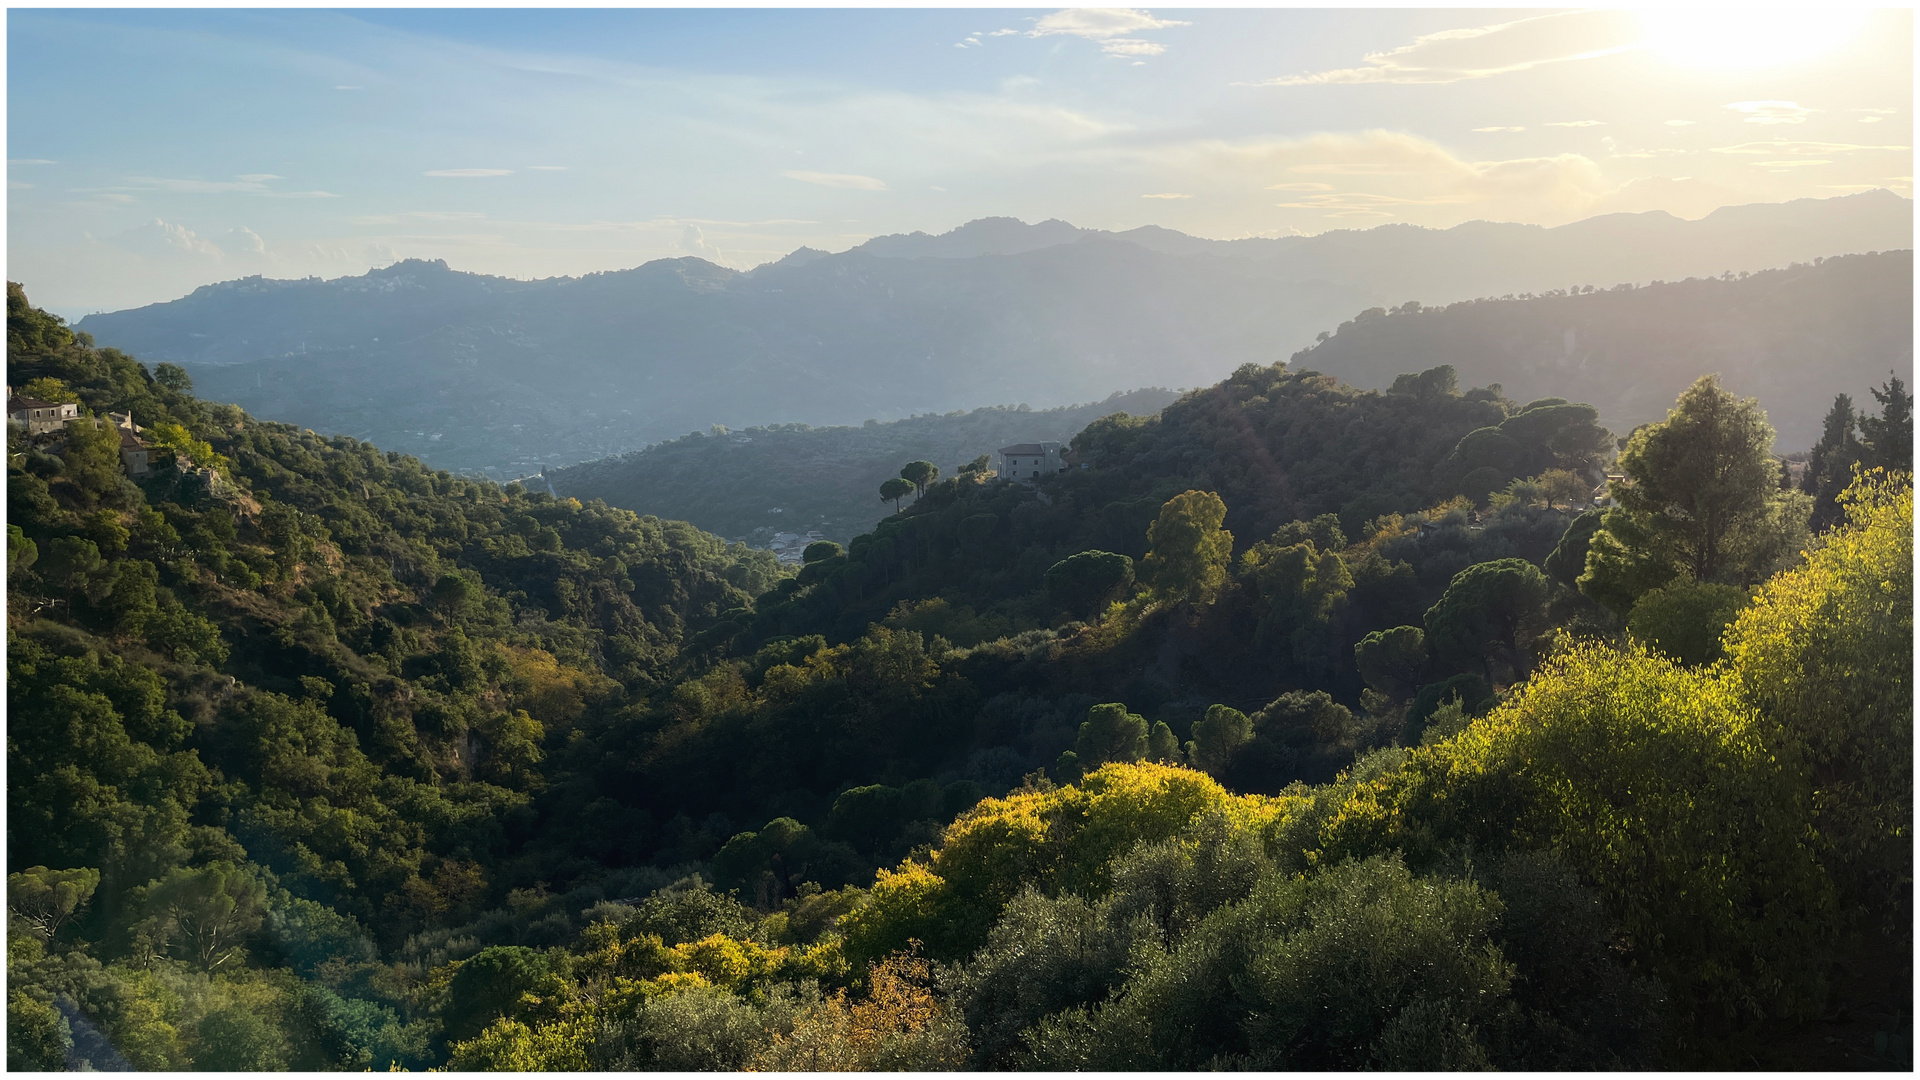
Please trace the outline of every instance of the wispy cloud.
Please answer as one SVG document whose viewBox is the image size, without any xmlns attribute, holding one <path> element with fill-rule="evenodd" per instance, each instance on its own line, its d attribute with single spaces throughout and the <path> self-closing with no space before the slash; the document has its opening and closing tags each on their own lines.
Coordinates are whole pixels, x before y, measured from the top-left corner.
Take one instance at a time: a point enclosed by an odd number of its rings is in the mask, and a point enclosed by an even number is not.
<svg viewBox="0 0 1920 1080">
<path fill-rule="evenodd" d="M 440 178 L 470 178 L 491 177 L 511 175 L 514 171 L 510 169 L 484 168 L 457 168 L 453 169 L 430 170 L 423 173 L 424 176 Z"/>
<path fill-rule="evenodd" d="M 1907 151 L 1911 147 L 1899 145 L 1869 145 L 1815 141 L 1798 141 L 1778 140 L 1749 142 L 1723 147 L 1712 148 L 1713 153 L 1765 156 L 1781 155 L 1798 156 L 1818 156 L 1861 151 Z"/>
<path fill-rule="evenodd" d="M 1679 128 L 1679 127 L 1692 126 L 1697 122 L 1695 121 L 1683 119 L 1671 119 L 1664 122 L 1664 126 Z"/>
<path fill-rule="evenodd" d="M 1420 36 L 1410 44 L 1364 56 L 1360 66 L 1270 79 L 1256 85 L 1283 86 L 1383 83 L 1441 84 L 1526 71 L 1543 65 L 1603 57 L 1643 46 L 1643 32 L 1629 13 L 1620 11 L 1578 11 L 1537 16 L 1487 26 L 1449 30 Z"/>
<path fill-rule="evenodd" d="M 1190 194 L 1171 192 L 1160 192 L 1162 193 L 1143 194 L 1141 198 L 1160 200 L 1175 200 L 1188 199 L 1192 197 Z"/>
<path fill-rule="evenodd" d="M 536 165 L 527 167 L 532 171 L 568 171 L 569 167 L 565 166 L 549 165 Z"/>
<path fill-rule="evenodd" d="M 133 253 L 155 258 L 164 258 L 188 255 L 218 260 L 225 254 L 218 246 L 184 226 L 155 218 L 149 222 L 107 238 L 106 242 Z"/>
<path fill-rule="evenodd" d="M 1604 126 L 1605 121 L 1586 119 L 1569 121 L 1547 122 L 1543 126 L 1552 127 L 1581 128 L 1596 126 Z"/>
<path fill-rule="evenodd" d="M 1523 132 L 1527 129 L 1523 126 L 1489 126 L 1472 129 L 1475 133 L 1480 133 Z"/>
<path fill-rule="evenodd" d="M 57 164 L 55 160 L 35 158 L 24 158 L 22 159 L 8 159 L 8 165 L 36 166 Z"/>
<path fill-rule="evenodd" d="M 1136 35 L 1176 27 L 1190 26 L 1191 22 L 1157 17 L 1144 10 L 1120 8 L 1079 8 L 1060 10 L 1033 20 L 1035 24 L 1031 30 L 1004 28 L 983 34 L 975 32 L 956 44 L 955 48 L 981 47 L 983 38 L 1019 35 L 1034 38 L 1057 36 L 1072 36 L 1096 42 L 1106 55 L 1118 58 L 1134 58 L 1160 55 L 1165 52 L 1166 45 Z"/>
<path fill-rule="evenodd" d="M 230 181 L 214 181 L 195 179 L 140 176 L 128 177 L 125 186 L 137 189 L 182 194 L 264 193 L 269 190 L 262 181 L 242 178 Z"/>
<path fill-rule="evenodd" d="M 1282 208 L 1317 211 L 1324 216 L 1432 218 L 1432 212 L 1414 213 L 1424 208 L 1459 207 L 1459 215 L 1497 211 L 1502 220 L 1567 221 L 1592 206 L 1614 188 L 1593 160 L 1578 153 L 1484 161 L 1464 161 L 1437 143 L 1403 132 L 1371 130 L 1348 134 L 1321 134 L 1299 139 L 1250 140 L 1245 142 L 1204 141 L 1163 148 L 1141 156 L 1173 174 L 1203 175 L 1220 184 L 1246 183 L 1292 195 Z"/>
<path fill-rule="evenodd" d="M 268 182 L 285 179 L 274 174 L 252 173 L 240 175 L 229 181 L 147 176 L 128 177 L 123 184 L 102 190 L 139 191 L 200 195 L 241 194 L 272 198 L 310 199 L 339 197 L 336 193 L 320 190 L 292 191 L 274 191 Z"/>
<path fill-rule="evenodd" d="M 830 188 L 866 190 L 887 190 L 887 185 L 881 180 L 871 177 L 855 174 L 826 173 L 803 170 L 787 170 L 780 174 L 786 178 Z"/>
<path fill-rule="evenodd" d="M 1804 107 L 1792 101 L 1766 100 L 1731 102 L 1724 108 L 1743 114 L 1745 122 L 1764 125 L 1801 124 L 1816 110 Z"/>
</svg>

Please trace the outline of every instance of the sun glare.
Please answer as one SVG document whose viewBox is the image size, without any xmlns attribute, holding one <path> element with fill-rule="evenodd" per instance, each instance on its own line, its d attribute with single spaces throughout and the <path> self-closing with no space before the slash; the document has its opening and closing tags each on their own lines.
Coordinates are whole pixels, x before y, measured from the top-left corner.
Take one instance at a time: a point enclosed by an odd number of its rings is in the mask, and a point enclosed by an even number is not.
<svg viewBox="0 0 1920 1080">
<path fill-rule="evenodd" d="M 1678 9 L 1645 12 L 1640 15 L 1648 46 L 1674 63 L 1701 68 L 1729 69 L 1780 66 L 1815 59 L 1852 39 L 1863 28 L 1869 13 L 1861 10 Z"/>
</svg>

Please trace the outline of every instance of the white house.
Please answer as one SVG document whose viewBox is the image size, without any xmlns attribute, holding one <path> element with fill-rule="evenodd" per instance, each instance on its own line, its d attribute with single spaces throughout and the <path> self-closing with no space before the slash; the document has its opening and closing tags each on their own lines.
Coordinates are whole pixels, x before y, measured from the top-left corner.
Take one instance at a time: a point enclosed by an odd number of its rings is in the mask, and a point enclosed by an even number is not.
<svg viewBox="0 0 1920 1080">
<path fill-rule="evenodd" d="M 9 385 L 7 411 L 9 422 L 24 425 L 30 434 L 40 434 L 62 430 L 67 421 L 79 418 L 78 403 L 53 403 L 22 396 L 15 396 Z"/>
<path fill-rule="evenodd" d="M 1030 483 L 1044 475 L 1065 471 L 1066 467 L 1062 457 L 1063 445 L 1057 442 L 1043 442 L 1012 445 L 999 450 L 998 472 L 1000 476 Z"/>
</svg>

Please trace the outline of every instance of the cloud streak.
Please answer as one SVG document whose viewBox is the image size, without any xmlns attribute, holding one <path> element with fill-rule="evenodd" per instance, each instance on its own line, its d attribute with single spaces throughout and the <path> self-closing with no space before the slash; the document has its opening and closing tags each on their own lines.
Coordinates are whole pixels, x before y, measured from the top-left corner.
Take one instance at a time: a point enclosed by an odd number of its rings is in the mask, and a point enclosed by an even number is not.
<svg viewBox="0 0 1920 1080">
<path fill-rule="evenodd" d="M 422 174 L 428 177 L 443 178 L 478 178 L 504 176 L 511 175 L 514 170 L 491 168 L 457 168 L 453 169 L 428 170 Z"/>
<path fill-rule="evenodd" d="M 1072 36 L 1097 43 L 1105 55 L 1118 58 L 1136 58 L 1162 55 L 1166 50 L 1165 44 L 1137 36 L 1142 33 L 1193 25 L 1188 21 L 1159 18 L 1143 10 L 1122 8 L 1074 8 L 1060 10 L 1034 20 L 1036 26 L 1027 31 L 1005 28 L 983 35 L 975 32 L 954 46 L 962 49 L 982 46 L 981 37 L 1024 36 L 1031 38 Z"/>
<path fill-rule="evenodd" d="M 1397 83 L 1402 84 L 1443 84 L 1526 71 L 1544 65 L 1598 58 L 1645 47 L 1644 33 L 1629 13 L 1617 11 L 1581 11 L 1535 16 L 1488 26 L 1448 30 L 1420 36 L 1407 45 L 1362 57 L 1361 66 L 1274 78 L 1253 85 L 1284 86 Z"/>
<path fill-rule="evenodd" d="M 888 190 L 887 185 L 881 180 L 863 175 L 830 173 L 801 170 L 786 170 L 780 174 L 789 179 L 830 188 L 881 191 Z"/>
<path fill-rule="evenodd" d="M 1815 110 L 1803 107 L 1792 101 L 1761 100 L 1728 103 L 1724 108 L 1744 114 L 1744 122 L 1765 125 L 1802 124 Z"/>
</svg>

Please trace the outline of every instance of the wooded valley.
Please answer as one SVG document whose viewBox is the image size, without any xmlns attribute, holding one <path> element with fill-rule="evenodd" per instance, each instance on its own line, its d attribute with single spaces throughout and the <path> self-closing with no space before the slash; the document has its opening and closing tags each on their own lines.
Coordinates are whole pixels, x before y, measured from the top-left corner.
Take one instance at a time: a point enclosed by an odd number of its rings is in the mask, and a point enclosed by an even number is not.
<svg viewBox="0 0 1920 1080">
<path fill-rule="evenodd" d="M 349 437 L 325 436 L 196 396 L 187 370 L 96 347 L 8 285 L 8 373 L 15 394 L 81 408 L 58 432 L 8 428 L 8 1066 L 20 1069 L 1352 1069 L 1905 1068 L 1911 1064 L 1912 400 L 1899 376 L 1834 404 L 1803 476 L 1788 471 L 1760 405 L 1703 376 L 1632 433 L 1609 431 L 1593 404 L 1462 385 L 1455 366 L 1424 364 L 1368 390 L 1294 363 L 1251 363 L 1149 415 L 1098 415 L 1071 437 L 1075 469 L 1019 484 L 978 469 L 933 479 L 866 533 L 811 548 L 799 569 L 685 523 L 451 473 Z M 135 471 L 110 413 L 130 414 L 149 456 Z"/>
</svg>

